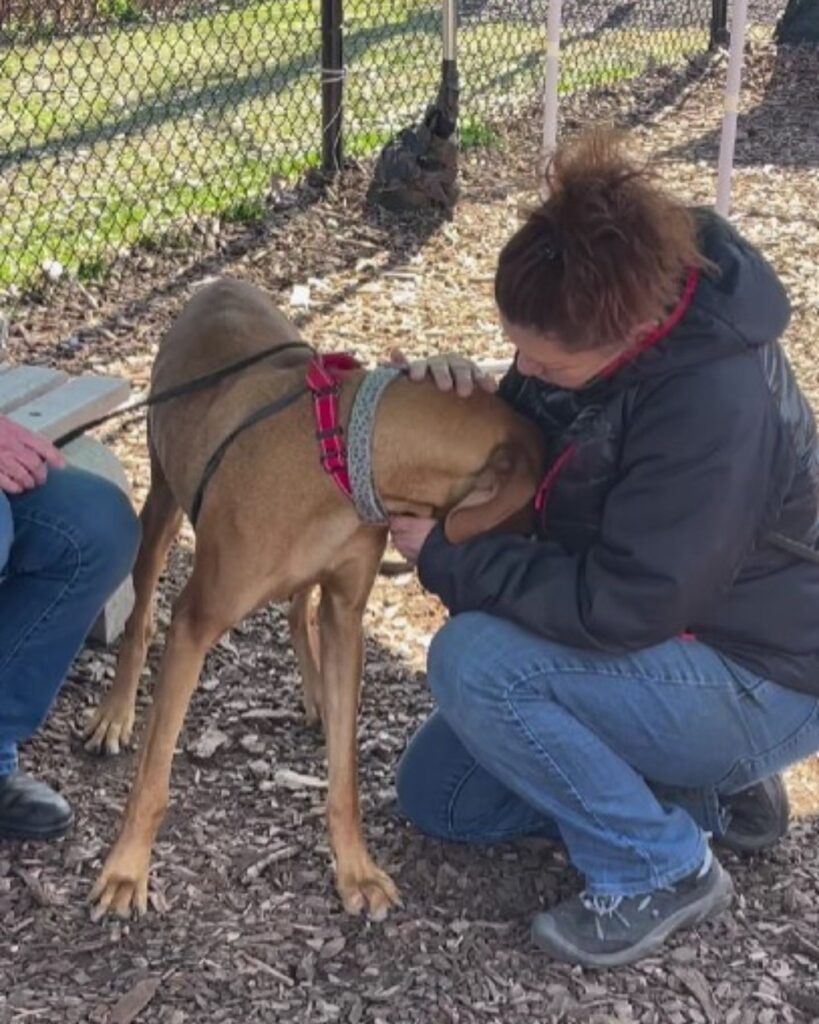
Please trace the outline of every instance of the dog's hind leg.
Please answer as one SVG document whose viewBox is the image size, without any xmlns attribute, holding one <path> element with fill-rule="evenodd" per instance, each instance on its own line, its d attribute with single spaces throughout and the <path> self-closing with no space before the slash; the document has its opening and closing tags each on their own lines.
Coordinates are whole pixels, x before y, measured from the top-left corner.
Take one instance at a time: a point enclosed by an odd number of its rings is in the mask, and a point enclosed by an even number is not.
<svg viewBox="0 0 819 1024">
<path fill-rule="evenodd" d="M 153 596 L 159 576 L 164 566 L 168 550 L 180 527 L 182 514 L 172 494 L 155 453 L 151 447 L 151 482 L 149 492 L 141 512 L 142 538 L 133 573 L 135 604 L 126 626 L 120 648 L 114 681 L 110 689 L 84 728 L 86 750 L 115 755 L 130 742 L 135 718 L 135 702 L 139 681 L 153 632 Z"/>
<path fill-rule="evenodd" d="M 317 607 L 313 601 L 314 587 L 307 587 L 294 593 L 289 606 L 288 615 L 292 643 L 297 659 L 302 677 L 304 706 L 308 724 L 313 725 L 321 721 L 323 714 L 323 697 L 319 650 L 319 637 L 317 615 Z"/>
</svg>

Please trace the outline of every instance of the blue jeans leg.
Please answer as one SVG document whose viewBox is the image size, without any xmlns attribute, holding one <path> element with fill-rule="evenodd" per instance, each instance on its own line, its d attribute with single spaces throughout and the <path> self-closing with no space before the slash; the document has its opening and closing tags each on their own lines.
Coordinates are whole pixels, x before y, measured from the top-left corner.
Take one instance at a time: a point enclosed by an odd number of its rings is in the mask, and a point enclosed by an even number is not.
<svg viewBox="0 0 819 1024">
<path fill-rule="evenodd" d="M 139 523 L 126 495 L 103 478 L 77 469 L 52 470 L 45 484 L 24 494 L 6 496 L 13 520 L 13 536 L 0 587 L 0 776 L 16 769 L 16 745 L 34 733 L 46 715 L 81 644 L 108 597 L 131 570 L 139 540 Z"/>
<path fill-rule="evenodd" d="M 435 711 L 412 738 L 399 762 L 396 775 L 397 802 L 402 813 L 427 835 L 450 841 L 491 843 L 530 836 L 560 840 L 560 834 L 554 821 L 541 813 L 494 777 L 474 759 L 439 711 Z"/>
<path fill-rule="evenodd" d="M 718 795 L 737 791 L 819 749 L 819 701 L 755 676 L 702 644 L 677 639 L 645 651 L 615 655 L 570 649 L 544 640 L 510 623 L 478 612 L 452 618 L 431 644 L 428 679 L 447 726 L 486 775 L 522 802 L 514 812 L 529 834 L 553 819 L 576 867 L 585 875 L 588 889 L 597 894 L 633 895 L 671 884 L 698 867 L 705 854 L 706 831 L 719 828 Z M 525 819 L 522 803 L 535 811 L 535 819 Z M 411 746 L 401 776 L 409 772 Z M 405 781 L 400 788 L 406 806 L 408 789 Z M 500 798 L 496 788 L 486 806 Z M 440 796 L 430 800 L 440 811 Z"/>
</svg>

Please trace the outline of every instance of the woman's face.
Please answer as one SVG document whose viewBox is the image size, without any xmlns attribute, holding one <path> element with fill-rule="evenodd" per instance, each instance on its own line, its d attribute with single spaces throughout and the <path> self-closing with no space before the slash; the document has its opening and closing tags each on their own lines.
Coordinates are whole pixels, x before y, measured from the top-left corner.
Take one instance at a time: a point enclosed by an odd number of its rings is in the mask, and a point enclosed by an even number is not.
<svg viewBox="0 0 819 1024">
<path fill-rule="evenodd" d="M 558 387 L 574 390 L 582 388 L 601 372 L 607 365 L 630 346 L 632 342 L 579 351 L 573 351 L 565 347 L 557 335 L 546 334 L 510 323 L 501 314 L 500 319 L 505 335 L 517 351 L 517 370 L 525 376 L 531 376 Z"/>
</svg>

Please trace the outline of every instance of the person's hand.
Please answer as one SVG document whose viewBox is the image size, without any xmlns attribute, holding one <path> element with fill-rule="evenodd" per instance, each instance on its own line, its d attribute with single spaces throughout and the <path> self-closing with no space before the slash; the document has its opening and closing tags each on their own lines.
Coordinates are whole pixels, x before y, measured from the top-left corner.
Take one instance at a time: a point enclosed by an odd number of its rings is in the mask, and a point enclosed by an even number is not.
<svg viewBox="0 0 819 1024">
<path fill-rule="evenodd" d="M 47 466 L 62 468 L 65 464 L 64 458 L 51 442 L 21 426 L 6 417 L 0 416 L 0 491 L 12 494 L 18 494 L 43 484 L 47 476 Z"/>
<path fill-rule="evenodd" d="M 409 562 L 413 564 L 417 563 L 420 552 L 427 538 L 436 525 L 436 519 L 403 515 L 390 516 L 389 521 L 392 543 L 404 558 Z"/>
<path fill-rule="evenodd" d="M 474 362 L 460 355 L 452 353 L 432 356 L 425 359 L 409 360 L 400 349 L 393 349 L 390 353 L 390 363 L 407 369 L 409 378 L 414 381 L 419 382 L 430 376 L 441 391 L 455 391 L 460 397 L 468 397 L 477 386 L 490 393 L 497 389 L 497 383 L 491 375 L 483 372 Z"/>
</svg>

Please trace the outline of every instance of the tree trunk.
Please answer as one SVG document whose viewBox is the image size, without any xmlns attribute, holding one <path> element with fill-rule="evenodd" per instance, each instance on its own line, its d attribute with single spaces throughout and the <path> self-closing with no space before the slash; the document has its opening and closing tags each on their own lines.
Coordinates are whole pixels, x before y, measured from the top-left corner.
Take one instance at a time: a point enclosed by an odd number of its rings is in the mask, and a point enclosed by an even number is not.
<svg viewBox="0 0 819 1024">
<path fill-rule="evenodd" d="M 775 36 L 777 43 L 819 42 L 819 0 L 788 0 L 784 14 L 778 23 Z"/>
</svg>

